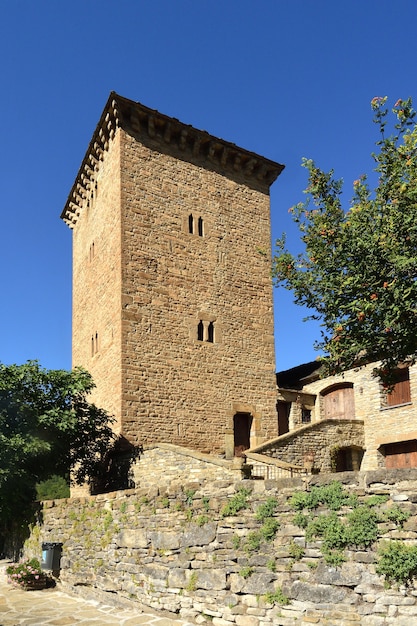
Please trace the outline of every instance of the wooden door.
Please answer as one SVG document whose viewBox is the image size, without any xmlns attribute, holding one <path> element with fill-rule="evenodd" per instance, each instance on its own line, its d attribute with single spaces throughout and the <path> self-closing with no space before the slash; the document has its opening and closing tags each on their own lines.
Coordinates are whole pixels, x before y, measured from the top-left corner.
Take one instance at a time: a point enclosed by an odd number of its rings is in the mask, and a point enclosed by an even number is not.
<svg viewBox="0 0 417 626">
<path fill-rule="evenodd" d="M 339 387 L 331 389 L 327 392 L 323 392 L 324 402 L 324 419 L 355 419 L 354 394 L 353 385 L 348 385 L 350 386 Z"/>
<path fill-rule="evenodd" d="M 289 432 L 289 415 L 291 406 L 291 402 L 281 401 L 277 401 L 278 421 L 278 434 L 281 435 Z"/>
<path fill-rule="evenodd" d="M 250 447 L 250 433 L 252 421 L 252 416 L 248 413 L 237 413 L 234 417 L 234 455 L 239 457 L 244 455 L 244 451 Z"/>
<path fill-rule="evenodd" d="M 403 442 L 392 444 L 385 445 L 385 462 L 386 468 L 406 468 L 417 467 L 417 440 Z"/>
</svg>

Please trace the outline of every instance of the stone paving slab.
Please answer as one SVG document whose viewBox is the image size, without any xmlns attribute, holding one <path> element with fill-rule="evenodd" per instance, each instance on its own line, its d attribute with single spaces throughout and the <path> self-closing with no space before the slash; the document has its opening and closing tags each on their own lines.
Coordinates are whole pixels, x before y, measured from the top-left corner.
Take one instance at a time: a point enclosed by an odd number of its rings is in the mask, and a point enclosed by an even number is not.
<svg viewBox="0 0 417 626">
<path fill-rule="evenodd" d="M 71 595 L 59 589 L 59 585 L 52 589 L 24 591 L 7 583 L 5 571 L 8 561 L 0 561 L 0 626 L 69 626 L 73 624 L 104 626 L 195 626 L 189 622 L 179 619 L 171 619 L 155 613 L 141 612 L 140 608 L 136 609 L 119 608 L 101 603 L 91 599 L 87 600 L 78 596 Z"/>
</svg>

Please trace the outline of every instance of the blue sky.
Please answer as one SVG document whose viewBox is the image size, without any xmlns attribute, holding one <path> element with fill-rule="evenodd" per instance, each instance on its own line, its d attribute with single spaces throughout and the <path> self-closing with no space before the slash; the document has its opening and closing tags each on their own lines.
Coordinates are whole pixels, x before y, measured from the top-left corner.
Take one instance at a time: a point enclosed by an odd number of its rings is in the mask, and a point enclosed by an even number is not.
<svg viewBox="0 0 417 626">
<path fill-rule="evenodd" d="M 410 95 L 417 102 L 416 68 L 417 62 L 417 3 L 413 0 L 247 0 L 117 0 L 12 0 L 0 6 L 1 100 L 0 203 L 2 220 L 0 254 L 1 305 L 0 312 L 0 362 L 18 363 L 37 358 L 47 368 L 71 368 L 71 233 L 59 217 L 110 90 L 286 165 L 271 194 L 273 240 L 286 230 L 292 251 L 299 249 L 298 235 L 288 215 L 288 207 L 302 199 L 307 176 L 300 165 L 302 157 L 312 157 L 322 169 L 334 168 L 337 176 L 344 178 L 349 200 L 352 181 L 372 168 L 371 154 L 377 137 L 369 102 L 374 95 L 388 95 L 391 104 Z M 320 334 L 319 326 L 302 320 L 306 313 L 293 305 L 291 294 L 281 289 L 275 291 L 276 345 L 277 370 L 285 369 L 317 357 L 312 345 Z"/>
</svg>

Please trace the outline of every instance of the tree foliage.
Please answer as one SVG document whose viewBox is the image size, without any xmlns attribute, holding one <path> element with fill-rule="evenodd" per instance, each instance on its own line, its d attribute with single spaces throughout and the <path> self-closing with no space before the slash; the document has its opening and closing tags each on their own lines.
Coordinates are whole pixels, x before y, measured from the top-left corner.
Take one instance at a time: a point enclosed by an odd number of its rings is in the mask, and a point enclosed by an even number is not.
<svg viewBox="0 0 417 626">
<path fill-rule="evenodd" d="M 385 98 L 373 98 L 371 104 L 380 134 L 374 158 L 378 181 L 375 189 L 371 190 L 365 174 L 353 182 L 353 196 L 349 210 L 344 210 L 341 199 L 342 182 L 335 179 L 333 170 L 327 173 L 318 168 L 312 160 L 303 160 L 309 175 L 306 200 L 289 209 L 300 230 L 304 253 L 292 255 L 286 247 L 284 235 L 277 243 L 277 251 L 273 261 L 273 272 L 276 282 L 293 292 L 295 302 L 315 311 L 309 318 L 320 320 L 322 328 L 322 338 L 315 346 L 326 354 L 322 359 L 324 374 L 332 374 L 370 362 L 381 362 L 375 371 L 388 386 L 392 383 L 396 366 L 403 362 L 416 362 L 417 347 L 417 133 L 411 99 L 397 101 L 392 110 L 394 121 L 391 134 L 387 136 L 388 109 Z"/>
<path fill-rule="evenodd" d="M 0 365 L 0 521 L 5 527 L 11 520 L 26 519 L 28 506 L 36 496 L 36 484 L 54 475 L 67 476 L 72 472 L 72 479 L 79 484 L 96 476 L 102 470 L 102 460 L 113 439 L 109 416 L 105 411 L 88 402 L 87 397 L 95 385 L 88 372 L 79 367 L 71 371 L 43 369 L 35 360 L 22 365 Z"/>
</svg>

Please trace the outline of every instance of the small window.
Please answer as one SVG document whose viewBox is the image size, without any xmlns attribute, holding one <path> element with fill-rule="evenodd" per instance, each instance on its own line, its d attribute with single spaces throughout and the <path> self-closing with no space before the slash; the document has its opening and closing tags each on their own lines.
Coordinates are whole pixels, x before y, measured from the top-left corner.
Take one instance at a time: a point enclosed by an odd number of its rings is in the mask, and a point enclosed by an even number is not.
<svg viewBox="0 0 417 626">
<path fill-rule="evenodd" d="M 91 338 L 91 356 L 94 356 L 98 351 L 98 332 L 96 332 Z"/>
<path fill-rule="evenodd" d="M 188 223 L 189 233 L 192 234 L 194 233 L 194 219 L 192 214 L 190 214 L 188 219 Z"/>
<path fill-rule="evenodd" d="M 209 322 L 200 320 L 197 326 L 197 341 L 203 341 L 211 343 L 214 343 L 215 337 L 215 329 L 213 320 Z"/>
<path fill-rule="evenodd" d="M 301 420 L 303 424 L 311 423 L 311 410 L 304 407 L 303 406 L 301 416 Z"/>
<path fill-rule="evenodd" d="M 203 221 L 202 217 L 199 217 L 198 220 L 198 235 L 202 237 L 204 235 L 203 226 Z"/>
<path fill-rule="evenodd" d="M 208 332 L 207 341 L 213 343 L 214 341 L 214 323 L 211 321 L 208 325 Z"/>
<path fill-rule="evenodd" d="M 409 368 L 399 368 L 396 372 L 395 377 L 395 381 L 394 386 L 391 392 L 386 394 L 386 406 L 391 407 L 409 403 L 411 402 L 409 372 Z"/>
</svg>

